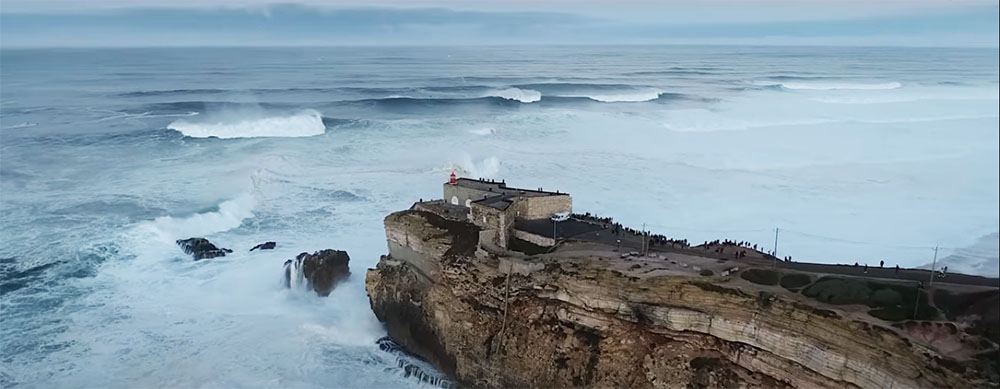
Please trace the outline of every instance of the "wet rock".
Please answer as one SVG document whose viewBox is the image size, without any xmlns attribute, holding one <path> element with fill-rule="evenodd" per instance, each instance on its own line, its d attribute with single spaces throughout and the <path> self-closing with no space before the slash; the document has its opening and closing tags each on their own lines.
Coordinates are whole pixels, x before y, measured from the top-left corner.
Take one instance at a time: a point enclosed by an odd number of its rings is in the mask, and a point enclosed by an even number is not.
<svg viewBox="0 0 1000 389">
<path fill-rule="evenodd" d="M 191 254 L 195 261 L 205 259 L 225 256 L 228 253 L 232 253 L 232 250 L 225 248 L 219 248 L 206 239 L 204 238 L 190 238 L 177 240 L 176 243 L 183 249 L 186 254 Z"/>
<path fill-rule="evenodd" d="M 270 250 L 275 248 L 276 246 L 276 242 L 270 241 L 260 244 L 259 244 L 250 249 L 249 251 L 260 250 Z"/>
<path fill-rule="evenodd" d="M 404 377 L 412 377 L 421 382 L 434 386 L 444 388 L 450 388 L 454 387 L 454 383 L 444 377 L 433 373 L 427 368 L 422 366 L 425 362 L 418 356 L 410 353 L 396 343 L 390 337 L 386 336 L 377 340 L 376 343 L 381 350 L 393 355 L 396 359 L 397 367 L 403 369 Z"/>
<path fill-rule="evenodd" d="M 321 296 L 328 296 L 336 285 L 350 276 L 349 263 L 350 259 L 346 251 L 328 249 L 315 252 L 311 254 L 303 252 L 294 259 L 285 262 L 285 286 L 292 287 L 303 283 Z"/>
</svg>

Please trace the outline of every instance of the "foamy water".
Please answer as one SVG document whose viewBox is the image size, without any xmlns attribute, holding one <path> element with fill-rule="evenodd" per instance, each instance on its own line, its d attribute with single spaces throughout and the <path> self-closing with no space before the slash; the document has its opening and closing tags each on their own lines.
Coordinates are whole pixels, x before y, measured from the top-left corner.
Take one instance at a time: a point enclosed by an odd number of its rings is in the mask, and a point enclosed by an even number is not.
<svg viewBox="0 0 1000 389">
<path fill-rule="evenodd" d="M 46 387 L 393 387 L 418 385 L 374 341 L 386 333 L 371 312 L 363 287 L 364 273 L 386 250 L 382 220 L 388 213 L 409 207 L 415 199 L 439 197 L 448 174 L 503 179 L 512 185 L 571 192 L 576 211 L 612 216 L 625 224 L 696 242 L 712 239 L 749 240 L 769 249 L 780 227 L 778 254 L 809 261 L 919 266 L 931 261 L 935 245 L 957 270 L 994 271 L 982 261 L 995 261 L 1000 195 L 996 55 L 988 50 L 750 48 L 740 61 L 727 60 L 725 48 L 578 48 L 511 48 L 518 64 L 480 61 L 492 49 L 311 49 L 250 52 L 236 49 L 164 51 L 155 59 L 138 51 L 108 51 L 97 64 L 60 50 L 36 52 L 3 51 L 3 80 L 20 80 L 1 89 L 0 210 L 3 216 L 0 279 L 2 293 L 0 386 Z M 300 253 L 330 248 L 350 252 L 352 277 L 326 298 L 284 285 L 284 262 Z M 235 252 L 226 257 L 194 262 L 173 241 L 200 235 Z M 138 67 L 170 76 L 128 78 Z M 265 240 L 279 243 L 274 251 L 247 251 Z M 97 90 L 80 88 L 95 79 L 103 81 Z M 607 61 L 574 71 L 595 57 Z M 784 49 L 795 56 L 772 55 Z"/>
<path fill-rule="evenodd" d="M 290 115 L 268 116 L 256 118 L 246 118 L 247 113 L 227 113 L 214 118 L 204 118 L 198 121 L 183 119 L 170 123 L 167 128 L 179 131 L 186 136 L 197 138 L 215 137 L 223 139 L 263 137 L 305 137 L 323 134 L 325 130 L 321 114 L 314 110 L 309 109 Z"/>
</svg>

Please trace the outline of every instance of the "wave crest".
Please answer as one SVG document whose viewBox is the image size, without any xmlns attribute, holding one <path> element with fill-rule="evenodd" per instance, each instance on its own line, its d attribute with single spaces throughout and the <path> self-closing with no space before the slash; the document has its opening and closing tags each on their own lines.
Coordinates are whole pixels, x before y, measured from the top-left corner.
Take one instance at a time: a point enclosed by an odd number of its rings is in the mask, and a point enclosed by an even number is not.
<svg viewBox="0 0 1000 389">
<path fill-rule="evenodd" d="M 825 83 L 821 82 L 813 83 L 787 82 L 778 84 L 782 89 L 795 90 L 884 90 L 901 88 L 902 84 L 898 82 L 876 83 Z"/>
<path fill-rule="evenodd" d="M 159 240 L 172 244 L 175 240 L 193 237 L 201 237 L 230 230 L 241 225 L 243 220 L 254 216 L 253 211 L 256 205 L 255 199 L 250 194 L 242 194 L 233 199 L 220 203 L 217 210 L 200 213 L 185 217 L 161 216 L 150 222 L 145 222 L 138 225 L 139 230 L 148 232 Z"/>
<path fill-rule="evenodd" d="M 500 97 L 505 99 L 518 101 L 524 103 L 530 103 L 540 101 L 542 96 L 541 92 L 535 90 L 514 88 L 513 87 L 493 92 L 484 97 Z"/>
<path fill-rule="evenodd" d="M 196 138 L 206 138 L 213 137 L 223 139 L 262 137 L 307 137 L 323 134 L 326 128 L 322 116 L 318 111 L 308 109 L 289 116 L 274 116 L 254 119 L 240 118 L 233 120 L 221 120 L 214 122 L 191 122 L 181 119 L 169 124 L 167 128 L 181 132 L 185 136 Z"/>
<path fill-rule="evenodd" d="M 647 91 L 641 91 L 617 93 L 592 94 L 575 96 L 569 95 L 565 95 L 565 97 L 583 97 L 600 102 L 640 102 L 651 101 L 659 99 L 661 95 L 661 92 L 657 90 L 651 90 Z"/>
</svg>

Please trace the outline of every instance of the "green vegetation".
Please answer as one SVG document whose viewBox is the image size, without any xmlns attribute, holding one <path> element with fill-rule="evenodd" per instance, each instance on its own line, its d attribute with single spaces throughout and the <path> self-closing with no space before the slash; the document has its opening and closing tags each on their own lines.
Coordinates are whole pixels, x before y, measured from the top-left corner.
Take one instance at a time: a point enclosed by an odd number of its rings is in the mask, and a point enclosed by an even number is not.
<svg viewBox="0 0 1000 389">
<path fill-rule="evenodd" d="M 741 273 L 742 278 L 753 283 L 761 285 L 776 285 L 778 284 L 781 273 L 773 270 L 763 269 L 750 269 Z"/>
<path fill-rule="evenodd" d="M 855 304 L 867 304 L 867 303 L 872 292 L 868 287 L 866 282 L 853 279 L 848 279 L 832 277 L 823 277 L 802 291 L 802 294 L 808 297 L 814 298 L 822 302 L 836 305 Z"/>
<path fill-rule="evenodd" d="M 912 305 L 908 307 L 896 305 L 898 306 L 892 306 L 869 310 L 869 314 L 872 316 L 883 320 L 896 322 L 900 321 L 909 320 L 914 317 L 914 311 Z M 917 320 L 922 320 L 933 319 L 938 313 L 936 309 L 925 304 L 922 304 L 916 313 Z"/>
<path fill-rule="evenodd" d="M 880 289 L 872 293 L 869 304 L 874 307 L 892 307 L 901 304 L 903 299 L 902 294 L 892 289 Z"/>
<path fill-rule="evenodd" d="M 912 319 L 916 309 L 916 318 L 922 320 L 932 319 L 938 316 L 938 310 L 931 306 L 925 293 L 914 286 L 892 283 L 887 283 L 849 278 L 831 277 L 824 277 L 802 290 L 802 294 L 822 302 L 838 305 L 855 304 L 862 304 L 876 309 L 869 310 L 869 314 L 877 318 L 889 321 L 896 321 Z"/>
<path fill-rule="evenodd" d="M 977 317 L 972 323 L 971 327 L 967 328 L 966 332 L 973 335 L 982 335 L 994 342 L 1000 343 L 1000 317 L 997 313 L 997 308 L 1000 304 L 1000 290 L 995 290 L 970 293 L 952 293 L 938 288 L 933 295 L 935 306 L 940 309 L 949 320 L 954 320 L 961 316 Z"/>
<path fill-rule="evenodd" d="M 783 287 L 790 290 L 797 289 L 806 286 L 812 282 L 812 278 L 808 275 L 800 273 L 789 273 L 781 277 L 780 284 Z"/>
</svg>

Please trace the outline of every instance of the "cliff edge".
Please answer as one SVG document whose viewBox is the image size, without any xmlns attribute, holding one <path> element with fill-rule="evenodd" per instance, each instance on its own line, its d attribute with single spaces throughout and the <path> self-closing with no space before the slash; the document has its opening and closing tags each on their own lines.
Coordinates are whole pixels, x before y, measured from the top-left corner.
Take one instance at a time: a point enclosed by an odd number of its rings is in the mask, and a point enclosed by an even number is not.
<svg viewBox="0 0 1000 389">
<path fill-rule="evenodd" d="M 693 387 L 998 387 L 998 291 L 991 287 L 955 286 L 925 291 L 907 283 L 848 276 L 782 270 L 684 253 L 668 253 L 637 257 L 620 255 L 611 247 L 585 242 L 567 242 L 545 254 L 527 255 L 515 251 L 489 252 L 479 246 L 479 230 L 475 225 L 424 211 L 411 210 L 394 213 L 384 219 L 389 252 L 367 275 L 366 286 L 372 309 L 395 341 L 466 385 L 496 387 L 566 387 L 570 386 Z"/>
</svg>

